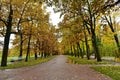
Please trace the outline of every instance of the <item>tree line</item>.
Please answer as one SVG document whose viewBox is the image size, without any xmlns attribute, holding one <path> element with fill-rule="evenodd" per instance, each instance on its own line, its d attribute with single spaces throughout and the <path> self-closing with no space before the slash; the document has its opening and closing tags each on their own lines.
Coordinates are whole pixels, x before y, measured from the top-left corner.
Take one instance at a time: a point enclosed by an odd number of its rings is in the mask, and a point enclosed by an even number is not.
<svg viewBox="0 0 120 80">
<path fill-rule="evenodd" d="M 118 17 L 117 13 L 119 13 L 119 6 L 120 0 L 115 1 L 113 0 L 92 0 L 52 0 L 48 0 L 45 2 L 47 2 L 49 6 L 53 5 L 55 6 L 54 11 L 57 12 L 61 12 L 61 16 L 64 16 L 64 20 L 60 23 L 59 22 L 59 27 L 58 32 L 62 32 L 61 36 L 63 40 L 62 41 L 63 48 L 61 49 L 64 49 L 63 53 L 65 53 L 76 56 L 83 58 L 85 54 L 89 60 L 91 55 L 95 55 L 95 57 L 97 60 L 98 61 L 102 61 L 101 58 L 101 52 L 99 48 L 103 44 L 105 43 L 102 40 L 103 36 L 104 36 L 109 33 L 112 33 L 108 35 L 112 35 L 111 39 L 114 39 L 115 43 L 116 43 L 117 49 L 115 52 L 116 58 L 120 58 L 120 45 L 118 36 L 119 32 L 119 24 L 116 19 Z"/>
<path fill-rule="evenodd" d="M 57 52 L 57 38 L 55 26 L 50 23 L 49 20 L 49 13 L 46 12 L 46 7 L 42 0 L 37 0 L 1 0 L 0 2 L 0 37 L 4 37 L 4 40 L 2 54 L 1 66 L 7 66 L 7 58 L 9 54 L 9 48 L 10 38 L 11 34 L 14 34 L 15 38 L 13 41 L 13 48 L 18 50 L 19 52 L 19 60 L 21 60 L 23 59 L 23 55 L 26 55 L 25 60 L 27 62 L 29 58 L 31 52 L 35 57 L 36 60 L 39 57 L 37 56 L 46 57 L 50 55 L 58 53 Z"/>
</svg>

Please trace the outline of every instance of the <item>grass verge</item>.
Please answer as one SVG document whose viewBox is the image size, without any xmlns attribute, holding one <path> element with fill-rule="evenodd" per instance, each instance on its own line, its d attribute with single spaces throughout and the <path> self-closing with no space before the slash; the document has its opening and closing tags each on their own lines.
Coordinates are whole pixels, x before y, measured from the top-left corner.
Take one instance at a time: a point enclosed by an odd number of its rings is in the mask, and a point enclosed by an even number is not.
<svg viewBox="0 0 120 80">
<path fill-rule="evenodd" d="M 70 63 L 79 64 L 90 64 L 94 65 L 95 63 L 95 65 L 100 64 L 108 64 L 108 62 L 96 62 L 98 61 L 92 59 L 90 60 L 85 59 L 87 58 L 82 58 L 84 59 L 80 58 L 71 56 L 68 56 L 69 60 L 68 62 Z"/>
<path fill-rule="evenodd" d="M 108 76 L 112 78 L 112 80 L 120 80 L 120 66 L 95 66 L 91 67 L 91 68 L 99 72 Z M 105 61 L 101 62 L 97 62 L 96 60 L 88 60 L 84 58 L 85 59 L 83 59 L 76 57 L 68 56 L 69 59 L 69 63 L 80 64 L 88 64 L 92 65 L 105 64 L 111 64 L 108 62 L 103 62 Z"/>
<path fill-rule="evenodd" d="M 111 80 L 120 80 L 120 66 L 93 66 L 95 67 L 90 67 L 93 69 L 103 74 L 107 75 L 113 79 Z"/>
<path fill-rule="evenodd" d="M 56 56 L 49 56 L 51 57 L 36 59 L 38 60 L 30 60 L 27 62 L 23 61 L 19 62 L 16 62 L 12 64 L 8 64 L 7 66 L 3 67 L 0 66 L 0 69 L 3 69 L 1 70 L 6 69 L 10 69 L 24 67 L 31 66 L 43 63 L 48 61 L 55 57 Z"/>
</svg>

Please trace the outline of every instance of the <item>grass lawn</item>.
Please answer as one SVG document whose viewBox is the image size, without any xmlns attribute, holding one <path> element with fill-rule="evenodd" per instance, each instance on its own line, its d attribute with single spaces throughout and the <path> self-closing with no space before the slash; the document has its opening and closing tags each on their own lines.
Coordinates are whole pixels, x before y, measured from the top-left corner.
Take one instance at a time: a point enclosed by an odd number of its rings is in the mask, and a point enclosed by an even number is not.
<svg viewBox="0 0 120 80">
<path fill-rule="evenodd" d="M 90 67 L 93 69 L 103 74 L 107 75 L 113 79 L 111 80 L 120 80 L 120 66 L 93 66 L 95 67 Z"/>
<path fill-rule="evenodd" d="M 52 59 L 53 58 L 55 57 L 53 56 L 49 56 L 51 57 L 44 58 L 40 58 L 36 60 L 28 60 L 28 62 L 23 61 L 25 60 L 18 62 L 16 62 L 12 64 L 9 64 L 5 67 L 0 67 L 0 69 L 8 69 L 17 68 L 24 67 L 31 66 L 43 63 L 44 62 L 46 62 Z"/>
<path fill-rule="evenodd" d="M 74 57 L 72 56 L 68 56 L 69 60 L 68 62 L 70 63 L 79 64 L 94 64 L 92 65 L 99 64 L 107 64 L 107 62 L 96 62 L 98 61 L 91 59 L 92 60 L 88 60 L 85 58 L 81 59 L 83 58 Z"/>
<path fill-rule="evenodd" d="M 68 56 L 69 60 L 69 63 L 80 64 L 94 64 L 93 67 L 90 67 L 93 69 L 103 74 L 107 75 L 113 79 L 111 80 L 120 80 L 120 66 L 111 66 L 113 65 L 109 66 L 94 66 L 94 65 L 101 64 L 110 64 L 110 62 L 98 62 L 95 60 L 91 60 L 83 59 L 76 57 Z"/>
</svg>

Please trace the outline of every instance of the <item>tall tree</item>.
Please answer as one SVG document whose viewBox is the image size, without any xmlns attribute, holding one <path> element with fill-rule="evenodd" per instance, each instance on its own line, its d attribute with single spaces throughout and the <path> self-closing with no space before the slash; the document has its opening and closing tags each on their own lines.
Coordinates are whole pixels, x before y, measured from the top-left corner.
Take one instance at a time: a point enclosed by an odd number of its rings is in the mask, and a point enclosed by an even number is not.
<svg viewBox="0 0 120 80">
<path fill-rule="evenodd" d="M 13 14 L 12 1 L 13 0 L 10 0 L 8 5 L 9 9 L 8 15 L 6 19 L 7 20 L 3 20 L 4 17 L 1 16 L 0 21 L 1 21 L 5 24 L 6 28 L 6 31 L 4 41 L 3 51 L 2 56 L 1 66 L 6 66 L 7 64 L 7 62 L 8 51 L 9 45 L 10 37 L 12 26 L 12 22 L 13 16 L 12 18 Z M 6 4 L 1 4 L 6 8 L 4 5 Z M 6 12 L 3 14 L 8 14 Z"/>
<path fill-rule="evenodd" d="M 114 7 L 109 10 L 105 11 L 105 14 L 102 15 L 105 17 L 102 17 L 102 20 L 107 22 L 107 23 L 109 26 L 111 30 L 114 35 L 113 34 L 114 38 L 114 39 L 116 43 L 118 50 L 118 54 L 117 52 L 116 57 L 118 57 L 119 59 L 120 55 L 120 43 L 118 37 L 118 33 L 117 35 L 118 31 L 118 25 L 116 25 L 116 15 L 117 17 L 116 12 L 117 11 L 119 10 L 118 6 L 116 6 Z M 105 23 L 105 22 L 104 21 L 104 23 Z"/>
</svg>

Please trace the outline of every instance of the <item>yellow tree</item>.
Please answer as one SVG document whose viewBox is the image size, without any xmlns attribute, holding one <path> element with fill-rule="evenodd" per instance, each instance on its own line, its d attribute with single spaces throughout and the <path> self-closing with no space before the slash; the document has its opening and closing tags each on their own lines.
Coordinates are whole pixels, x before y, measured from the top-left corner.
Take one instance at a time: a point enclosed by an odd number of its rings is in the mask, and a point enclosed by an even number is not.
<svg viewBox="0 0 120 80">
<path fill-rule="evenodd" d="M 113 7 L 108 10 L 107 9 L 103 15 L 102 20 L 103 23 L 108 23 L 106 25 L 108 25 L 114 37 L 114 39 L 116 43 L 118 50 L 117 54 L 116 52 L 116 57 L 119 58 L 120 56 L 120 43 L 118 37 L 118 33 L 119 31 L 117 23 L 117 17 L 119 13 L 119 6 L 115 6 Z M 105 26 L 105 27 L 106 27 L 107 26 Z"/>
<path fill-rule="evenodd" d="M 68 1 L 70 0 L 64 0 L 60 1 L 58 0 L 54 0 L 53 5 L 54 3 L 57 8 L 55 10 L 56 12 L 61 11 L 61 13 L 65 15 L 65 16 L 69 16 L 65 19 L 67 20 L 71 20 L 69 19 L 75 18 L 80 16 L 83 20 L 87 26 L 85 26 L 89 28 L 87 28 L 91 34 L 92 41 L 95 52 L 96 53 L 97 61 L 101 61 L 101 59 L 97 43 L 95 31 L 96 25 L 96 19 L 99 13 L 98 13 L 101 8 L 103 8 L 100 6 L 102 6 L 104 2 L 103 0 L 95 1 L 97 0 L 88 1 L 90 0 L 79 1 L 81 0 L 77 1 L 79 0 L 74 0 Z M 97 7 L 93 7 L 96 5 L 97 5 Z"/>
<path fill-rule="evenodd" d="M 0 12 L 1 12 L 0 21 L 0 22 L 4 23 L 3 26 L 5 26 L 6 30 L 5 32 L 4 45 L 3 49 L 2 58 L 1 66 L 6 66 L 7 65 L 7 61 L 8 49 L 10 37 L 12 26 L 13 16 L 12 18 L 13 14 L 12 1 L 10 0 L 6 0 L 8 1 L 2 1 L 1 4 L 2 4 Z"/>
<path fill-rule="evenodd" d="M 49 28 L 47 24 L 49 24 L 49 14 L 46 13 L 42 8 L 42 4 L 38 2 L 29 2 L 25 11 L 26 12 L 23 16 L 22 19 L 22 23 L 19 25 L 23 26 L 20 28 L 20 36 L 22 36 L 22 39 L 20 39 L 23 45 L 20 45 L 20 47 L 24 46 L 25 45 L 25 42 L 22 41 L 29 39 L 28 40 L 27 45 L 28 45 L 26 55 L 27 53 L 26 57 L 26 61 L 28 60 L 28 56 L 30 52 L 30 45 L 33 46 L 37 47 L 38 46 L 34 46 L 38 44 L 36 43 L 39 42 L 40 39 L 38 38 L 42 38 L 40 36 L 46 33 Z M 35 43 L 34 44 L 34 45 L 31 45 L 31 41 L 34 42 L 37 42 Z M 46 30 L 45 32 L 41 32 L 44 31 L 45 28 Z M 47 26 L 44 26 L 45 25 Z"/>
<path fill-rule="evenodd" d="M 26 0 L 28 1 L 24 0 L 20 1 L 21 0 L 2 0 L 0 3 L 1 3 L 0 10 L 1 15 L 0 16 L 0 23 L 4 25 L 2 26 L 4 26 L 6 30 L 4 35 L 5 35 L 4 39 L 4 43 L 3 52 L 1 66 L 5 66 L 7 65 L 7 61 L 8 49 L 10 39 L 10 35 L 13 33 L 15 34 L 20 33 L 21 25 L 22 22 L 27 22 L 25 21 L 29 22 L 29 10 L 27 13 L 27 10 L 31 7 L 29 6 L 33 6 L 36 5 L 32 3 L 34 3 L 34 0 Z"/>
</svg>

